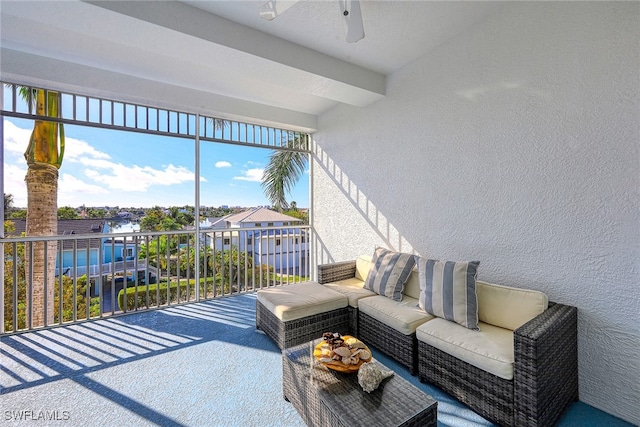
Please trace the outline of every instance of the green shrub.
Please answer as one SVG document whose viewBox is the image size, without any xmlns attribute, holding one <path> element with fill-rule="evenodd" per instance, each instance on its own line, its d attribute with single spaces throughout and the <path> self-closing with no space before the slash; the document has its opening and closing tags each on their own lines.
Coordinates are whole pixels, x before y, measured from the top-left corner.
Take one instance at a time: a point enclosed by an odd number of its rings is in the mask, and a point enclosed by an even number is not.
<svg viewBox="0 0 640 427">
<path fill-rule="evenodd" d="M 164 282 L 158 284 L 144 285 L 140 285 L 137 287 L 128 287 L 126 290 L 126 306 L 127 310 L 131 310 L 135 308 L 149 307 L 165 305 L 169 301 L 174 302 L 178 302 L 178 287 L 180 295 L 180 301 L 186 301 L 187 291 L 189 287 L 189 296 L 192 298 L 195 294 L 195 288 L 193 283 L 188 283 L 185 281 L 178 283 L 172 282 L 169 288 L 169 292 L 167 292 L 168 284 Z M 125 290 L 123 289 L 118 294 L 118 305 L 120 310 L 124 310 Z M 148 300 L 147 297 L 147 287 L 148 289 Z M 159 287 L 159 297 L 157 291 Z"/>
</svg>

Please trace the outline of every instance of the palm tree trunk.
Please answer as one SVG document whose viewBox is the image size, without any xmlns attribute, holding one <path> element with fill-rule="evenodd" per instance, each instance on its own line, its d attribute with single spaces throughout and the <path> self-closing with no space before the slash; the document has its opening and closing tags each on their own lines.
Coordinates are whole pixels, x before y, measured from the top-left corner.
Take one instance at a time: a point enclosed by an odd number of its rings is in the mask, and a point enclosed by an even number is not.
<svg viewBox="0 0 640 427">
<path fill-rule="evenodd" d="M 39 162 L 30 164 L 25 178 L 28 196 L 28 205 L 26 223 L 26 236 L 57 236 L 57 205 L 58 171 L 57 167 L 46 163 Z M 29 245 L 25 248 L 25 256 L 26 264 L 25 269 L 27 285 L 32 279 L 32 307 L 28 306 L 29 297 L 27 300 L 27 313 L 31 313 L 32 319 L 32 327 L 51 325 L 54 321 L 54 286 L 57 242 L 46 242 L 47 247 L 45 256 L 45 242 L 33 243 L 32 254 Z M 31 255 L 33 256 L 33 264 L 31 264 Z"/>
</svg>

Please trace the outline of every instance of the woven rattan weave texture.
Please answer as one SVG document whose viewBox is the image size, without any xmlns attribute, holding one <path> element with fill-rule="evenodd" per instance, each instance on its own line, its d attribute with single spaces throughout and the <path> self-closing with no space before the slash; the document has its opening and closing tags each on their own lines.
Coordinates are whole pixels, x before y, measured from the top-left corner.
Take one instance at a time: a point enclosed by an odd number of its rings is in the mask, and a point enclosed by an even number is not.
<svg viewBox="0 0 640 427">
<path fill-rule="evenodd" d="M 336 263 L 318 265 L 318 283 L 322 284 L 327 283 L 331 283 L 352 278 L 356 276 L 356 261 L 345 261 Z M 350 333 L 356 336 L 359 336 L 358 313 L 358 308 L 349 306 L 349 325 Z"/>
<path fill-rule="evenodd" d="M 268 336 L 274 340 L 280 349 L 309 341 L 320 336 L 326 331 L 332 331 L 344 334 L 350 333 L 349 328 L 349 312 L 347 307 L 298 319 L 285 322 L 282 321 L 262 304 L 256 300 L 256 328 L 265 332 Z"/>
<path fill-rule="evenodd" d="M 320 340 L 316 340 L 283 350 L 283 394 L 294 406 L 309 426 L 379 426 L 383 427 L 404 426 L 436 426 L 437 410 L 437 402 L 399 375 L 395 375 L 383 381 L 377 389 L 370 393 L 364 392 L 358 383 L 357 373 L 346 374 L 330 370 L 318 363 L 312 355 L 314 345 Z"/>
<path fill-rule="evenodd" d="M 413 376 L 418 372 L 417 344 L 416 334 L 406 335 L 366 314 L 360 311 L 358 315 L 358 326 L 359 338 L 365 342 L 369 342 L 377 349 L 388 355 L 407 367 Z"/>
<path fill-rule="evenodd" d="M 550 302 L 548 310 L 514 331 L 514 379 L 510 381 L 497 377 L 419 341 L 419 377 L 421 381 L 433 383 L 448 392 L 483 416 L 503 426 L 550 426 L 555 424 L 569 403 L 578 399 L 577 342 L 577 308 Z"/>
</svg>

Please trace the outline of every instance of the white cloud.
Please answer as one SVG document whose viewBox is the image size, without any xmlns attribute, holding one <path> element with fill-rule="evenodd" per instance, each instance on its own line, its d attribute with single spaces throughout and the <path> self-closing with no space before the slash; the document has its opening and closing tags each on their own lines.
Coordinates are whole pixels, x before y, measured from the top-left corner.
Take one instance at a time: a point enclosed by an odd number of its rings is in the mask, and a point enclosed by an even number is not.
<svg viewBox="0 0 640 427">
<path fill-rule="evenodd" d="M 67 173 L 62 173 L 59 179 L 58 206 L 70 206 L 74 207 L 84 204 L 91 206 L 108 204 L 105 201 L 111 193 L 104 188 L 83 181 Z"/>
<path fill-rule="evenodd" d="M 186 168 L 181 166 L 175 166 L 171 164 L 162 167 L 165 169 L 156 169 L 149 166 L 127 165 L 107 161 L 98 159 L 84 159 L 82 163 L 91 168 L 85 169 L 85 175 L 94 180 L 103 183 L 110 189 L 122 191 L 130 191 L 143 192 L 153 185 L 167 186 L 195 181 L 193 172 Z"/>
<path fill-rule="evenodd" d="M 27 195 L 26 184 L 24 180 L 26 173 L 26 163 L 24 163 L 24 168 L 14 164 L 10 164 L 4 163 L 4 193 L 11 194 L 14 196 L 14 201 L 13 205 L 16 207 L 27 207 Z"/>
<path fill-rule="evenodd" d="M 242 176 L 237 176 L 232 179 L 236 180 L 246 181 L 253 182 L 261 182 L 264 172 L 264 168 L 254 168 L 244 171 Z"/>
<path fill-rule="evenodd" d="M 58 183 L 59 195 L 61 196 L 67 193 L 100 194 L 109 194 L 109 192 L 102 187 L 90 184 L 83 181 L 67 173 L 65 173 L 60 176 Z"/>
<path fill-rule="evenodd" d="M 96 149 L 85 141 L 71 138 L 66 138 L 65 145 L 64 161 L 81 162 L 83 158 L 88 157 L 96 159 L 110 159 L 111 157 L 107 154 Z"/>
<path fill-rule="evenodd" d="M 21 155 L 26 151 L 31 135 L 33 129 L 24 129 L 17 126 L 8 120 L 4 120 L 4 139 L 6 152 Z M 110 155 L 97 150 L 85 141 L 73 138 L 65 137 L 65 149 L 63 161 L 77 162 L 82 157 L 87 156 L 94 158 L 109 159 Z"/>
<path fill-rule="evenodd" d="M 160 169 L 149 166 L 127 165 L 112 161 L 110 155 L 97 149 L 85 141 L 71 138 L 66 138 L 63 166 L 74 162 L 80 166 L 71 168 L 77 173 L 72 174 L 69 172 L 60 177 L 59 190 L 59 197 L 68 192 L 77 192 L 91 194 L 109 194 L 109 190 L 115 190 L 127 192 L 141 192 L 146 191 L 152 186 L 167 186 L 194 181 L 194 172 L 185 167 L 171 164 L 163 165 Z M 26 206 L 26 187 L 22 181 L 26 173 L 26 165 L 21 154 L 26 150 L 31 133 L 31 129 L 23 129 L 4 119 L 5 133 L 5 148 L 7 153 L 16 159 L 9 163 L 5 164 L 5 185 L 7 193 L 15 189 L 14 198 L 16 205 L 23 202 Z M 81 179 L 83 173 L 88 178 L 100 184 L 96 185 Z M 200 182 L 207 181 L 201 175 Z"/>
<path fill-rule="evenodd" d="M 21 155 L 25 152 L 30 138 L 31 133 L 31 129 L 23 129 L 18 127 L 8 120 L 4 120 L 3 124 L 4 126 L 4 147 L 6 153 L 20 154 Z"/>
<path fill-rule="evenodd" d="M 218 168 L 227 168 L 232 166 L 230 162 L 226 161 L 219 161 L 215 163 L 215 167 Z"/>
</svg>

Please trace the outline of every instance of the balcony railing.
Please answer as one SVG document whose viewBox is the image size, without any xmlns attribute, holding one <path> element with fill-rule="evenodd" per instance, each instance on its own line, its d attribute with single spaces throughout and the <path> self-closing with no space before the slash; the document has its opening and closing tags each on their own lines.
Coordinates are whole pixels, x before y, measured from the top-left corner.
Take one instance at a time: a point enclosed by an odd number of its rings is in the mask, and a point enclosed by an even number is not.
<svg viewBox="0 0 640 427">
<path fill-rule="evenodd" d="M 3 254 L 4 284 L 2 290 L 2 333 L 6 334 L 169 306 L 255 291 L 260 288 L 284 285 L 309 280 L 309 226 L 284 226 L 223 229 L 209 229 L 154 232 L 54 236 L 50 237 L 20 237 L 0 239 Z"/>
</svg>

